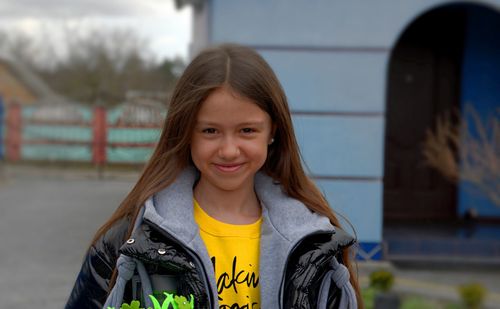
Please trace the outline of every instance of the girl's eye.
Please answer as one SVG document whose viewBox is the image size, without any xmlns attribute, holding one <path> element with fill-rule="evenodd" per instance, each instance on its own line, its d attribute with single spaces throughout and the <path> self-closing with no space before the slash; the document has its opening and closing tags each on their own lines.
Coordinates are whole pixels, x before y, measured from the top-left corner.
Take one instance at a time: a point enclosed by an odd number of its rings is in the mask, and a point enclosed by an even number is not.
<svg viewBox="0 0 500 309">
<path fill-rule="evenodd" d="M 216 133 L 216 129 L 212 128 L 205 128 L 207 129 L 203 129 L 202 132 L 205 133 L 210 134 L 214 134 Z"/>
<path fill-rule="evenodd" d="M 246 134 L 247 134 L 255 132 L 255 130 L 251 128 L 243 128 L 241 131 Z"/>
</svg>

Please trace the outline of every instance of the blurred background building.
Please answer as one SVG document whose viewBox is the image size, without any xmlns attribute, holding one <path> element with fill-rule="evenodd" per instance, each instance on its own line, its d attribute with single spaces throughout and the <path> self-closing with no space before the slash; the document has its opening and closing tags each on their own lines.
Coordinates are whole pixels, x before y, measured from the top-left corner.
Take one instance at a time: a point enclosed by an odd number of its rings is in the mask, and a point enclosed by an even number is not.
<svg viewBox="0 0 500 309">
<path fill-rule="evenodd" d="M 56 95 L 48 85 L 44 82 L 42 78 L 22 63 L 11 60 L 3 59 L 0 58 L 0 91 L 3 101 L 8 102 L 16 101 L 21 104 L 30 105 L 36 102 L 57 100 Z"/>
<path fill-rule="evenodd" d="M 353 225 L 361 244 L 360 258 L 370 260 L 384 258 L 395 261 L 416 260 L 452 262 L 461 261 L 487 263 L 500 261 L 500 169 L 500 131 L 498 122 L 500 109 L 500 0 L 470 1 L 429 0 L 423 1 L 220 1 L 178 1 L 177 6 L 192 5 L 194 9 L 192 56 L 205 46 L 225 42 L 234 42 L 250 46 L 259 51 L 275 70 L 287 93 L 302 153 L 311 174 L 321 187 L 334 209 Z"/>
</svg>

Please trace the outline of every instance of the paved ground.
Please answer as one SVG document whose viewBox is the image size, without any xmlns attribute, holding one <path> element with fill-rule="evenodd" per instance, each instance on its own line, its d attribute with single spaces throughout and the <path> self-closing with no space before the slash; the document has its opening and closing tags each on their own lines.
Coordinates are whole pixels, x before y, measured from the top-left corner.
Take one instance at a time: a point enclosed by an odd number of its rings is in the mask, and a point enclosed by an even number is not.
<svg viewBox="0 0 500 309">
<path fill-rule="evenodd" d="M 89 169 L 49 168 L 24 166 L 2 166 L 0 161 L 0 308 L 17 309 L 35 308 L 40 309 L 63 308 L 81 263 L 82 258 L 92 236 L 97 227 L 104 222 L 132 186 L 137 176 L 137 172 L 104 171 L 99 179 L 97 171 Z M 424 267 L 417 269 L 409 267 L 399 268 L 387 263 L 359 264 L 359 271 L 362 284 L 367 285 L 367 275 L 376 268 L 388 268 L 396 274 L 395 291 L 417 293 L 427 297 L 453 300 L 458 298 L 456 291 L 456 285 L 475 281 L 483 283 L 490 291 L 488 298 L 488 308 L 500 308 L 500 269 L 487 268 L 483 269 L 448 269 Z"/>
<path fill-rule="evenodd" d="M 63 308 L 80 266 L 83 255 L 95 230 L 103 223 L 131 187 L 132 183 L 131 178 L 108 180 L 97 180 L 95 173 L 79 173 L 48 171 L 34 173 L 23 168 L 19 171 L 4 168 L 0 184 L 0 308 L 13 309 L 42 308 Z"/>
</svg>

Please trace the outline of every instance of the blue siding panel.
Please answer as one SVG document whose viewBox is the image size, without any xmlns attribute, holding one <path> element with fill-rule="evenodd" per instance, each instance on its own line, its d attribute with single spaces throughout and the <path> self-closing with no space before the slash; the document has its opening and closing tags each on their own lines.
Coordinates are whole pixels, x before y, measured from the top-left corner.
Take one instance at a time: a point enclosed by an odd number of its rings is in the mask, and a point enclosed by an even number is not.
<svg viewBox="0 0 500 309">
<path fill-rule="evenodd" d="M 355 232 L 358 238 L 364 242 L 381 242 L 382 236 L 382 181 L 350 181 L 328 180 L 320 180 L 315 181 L 322 190 L 334 211 L 341 215 L 339 218 L 345 230 L 351 234 L 353 231 L 341 216 L 347 217 L 349 221 L 355 228 Z"/>
<path fill-rule="evenodd" d="M 383 117 L 335 117 L 294 115 L 293 120 L 299 145 L 305 162 L 313 175 L 324 176 L 340 176 L 373 177 L 381 178 L 383 174 Z"/>
<path fill-rule="evenodd" d="M 213 0 L 212 4 L 213 10 L 211 39 L 213 43 L 225 42 L 229 41 L 251 45 L 259 45 L 332 46 L 377 46 L 390 48 L 403 30 L 414 18 L 436 5 L 449 3 L 449 0 L 431 0 L 409 1 L 382 0 L 376 1 L 285 0 L 275 0 L 271 1 L 261 0 L 252 1 L 240 0 Z M 500 3 L 498 0 L 492 2 Z"/>
<path fill-rule="evenodd" d="M 289 99 L 289 103 L 292 110 L 309 111 L 358 112 L 383 112 L 385 108 L 385 90 L 386 62 L 388 57 L 386 53 L 341 53 L 302 51 L 291 52 L 283 51 L 261 51 L 261 53 L 272 66 L 281 82 Z"/>
</svg>

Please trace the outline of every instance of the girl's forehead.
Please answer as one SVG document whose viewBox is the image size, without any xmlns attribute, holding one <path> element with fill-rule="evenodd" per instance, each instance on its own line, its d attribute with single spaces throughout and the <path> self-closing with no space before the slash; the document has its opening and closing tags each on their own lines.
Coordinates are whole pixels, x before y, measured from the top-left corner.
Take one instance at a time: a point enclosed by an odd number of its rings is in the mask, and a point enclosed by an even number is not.
<svg viewBox="0 0 500 309">
<path fill-rule="evenodd" d="M 255 102 L 232 91 L 224 88 L 218 88 L 211 93 L 201 104 L 200 108 L 197 114 L 198 121 L 202 121 L 206 118 L 222 117 L 230 119 L 235 118 L 242 119 L 249 118 L 262 119 L 270 116 L 265 111 L 258 106 Z"/>
</svg>

